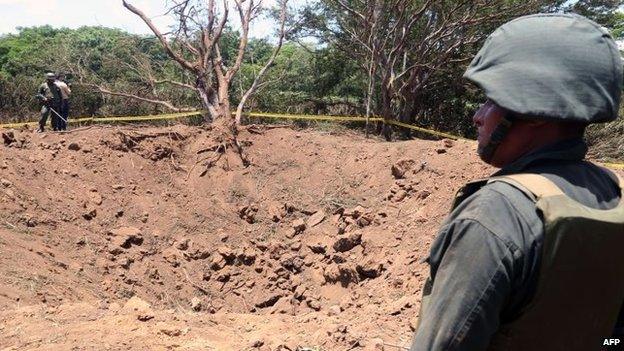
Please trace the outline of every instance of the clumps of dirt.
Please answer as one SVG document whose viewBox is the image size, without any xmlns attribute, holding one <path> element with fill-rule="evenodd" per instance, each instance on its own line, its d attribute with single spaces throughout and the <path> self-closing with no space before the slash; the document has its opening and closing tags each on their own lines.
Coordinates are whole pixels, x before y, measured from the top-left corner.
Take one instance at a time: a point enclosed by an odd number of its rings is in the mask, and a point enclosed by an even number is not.
<svg viewBox="0 0 624 351">
<path fill-rule="evenodd" d="M 103 145 L 110 147 L 111 149 L 126 152 L 133 152 L 145 158 L 153 161 L 157 161 L 175 156 L 175 151 L 183 141 L 190 136 L 176 131 L 168 132 L 158 132 L 146 133 L 133 130 L 131 131 L 118 131 L 116 135 L 118 139 L 113 141 L 109 140 L 102 140 Z M 72 145 L 78 145 L 72 142 L 70 149 Z"/>
</svg>

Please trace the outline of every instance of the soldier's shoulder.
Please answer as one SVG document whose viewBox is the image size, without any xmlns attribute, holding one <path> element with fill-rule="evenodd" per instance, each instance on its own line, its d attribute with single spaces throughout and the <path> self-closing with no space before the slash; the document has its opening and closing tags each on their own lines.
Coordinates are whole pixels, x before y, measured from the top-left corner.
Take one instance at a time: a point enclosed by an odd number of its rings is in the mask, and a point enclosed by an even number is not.
<svg viewBox="0 0 624 351">
<path fill-rule="evenodd" d="M 517 233 L 525 232 L 530 228 L 538 228 L 540 221 L 534 202 L 525 193 L 509 184 L 501 182 L 491 182 L 493 183 L 484 184 L 477 190 L 464 200 L 460 205 L 455 208 L 451 214 L 451 220 L 472 220 L 478 222 L 489 230 L 489 231 L 507 241 L 517 241 L 509 236 L 517 237 Z"/>
</svg>

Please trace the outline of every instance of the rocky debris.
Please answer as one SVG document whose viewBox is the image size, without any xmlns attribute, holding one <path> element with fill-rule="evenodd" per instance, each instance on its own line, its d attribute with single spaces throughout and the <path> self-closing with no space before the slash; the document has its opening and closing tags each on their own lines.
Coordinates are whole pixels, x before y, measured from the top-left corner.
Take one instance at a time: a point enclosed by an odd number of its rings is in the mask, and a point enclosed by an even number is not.
<svg viewBox="0 0 624 351">
<path fill-rule="evenodd" d="M 345 252 L 350 250 L 361 243 L 361 233 L 353 233 L 346 237 L 341 237 L 336 240 L 332 246 L 335 251 L 340 252 Z"/>
<path fill-rule="evenodd" d="M 154 318 L 154 314 L 151 308 L 150 304 L 136 296 L 134 296 L 126 302 L 121 310 L 123 313 L 136 315 L 136 318 L 140 321 L 147 321 Z"/>
<path fill-rule="evenodd" d="M 455 142 L 453 140 L 449 139 L 443 139 L 442 142 L 444 147 L 449 148 L 453 147 Z"/>
<path fill-rule="evenodd" d="M 209 265 L 210 269 L 216 271 L 220 270 L 224 268 L 226 264 L 226 260 L 220 255 L 214 255 Z"/>
<path fill-rule="evenodd" d="M 333 305 L 329 307 L 328 312 L 328 316 L 335 316 L 339 315 L 342 311 L 341 307 L 338 305 Z"/>
<path fill-rule="evenodd" d="M 367 279 L 372 279 L 376 278 L 380 275 L 383 270 L 383 264 L 379 262 L 372 258 L 368 258 L 362 263 L 356 265 L 356 270 L 362 279 L 369 278 Z"/>
<path fill-rule="evenodd" d="M 190 244 L 190 239 L 186 238 L 183 238 L 176 242 L 175 247 L 179 250 L 184 251 L 188 249 Z"/>
<path fill-rule="evenodd" d="M 297 219 L 292 222 L 292 228 L 294 232 L 294 234 L 301 234 L 306 228 L 306 224 L 304 220 L 302 219 Z"/>
<path fill-rule="evenodd" d="M 227 263 L 228 264 L 232 264 L 236 256 L 235 252 L 233 250 L 226 246 L 219 246 L 216 251 Z"/>
<path fill-rule="evenodd" d="M 356 219 L 362 215 L 366 212 L 365 208 L 359 205 L 355 207 L 350 209 L 346 209 L 342 212 L 342 216 L 346 217 L 350 217 Z"/>
<path fill-rule="evenodd" d="M 436 151 L 436 153 L 441 154 L 443 154 L 447 152 L 447 149 L 445 148 L 437 148 Z"/>
<path fill-rule="evenodd" d="M 395 163 L 391 168 L 392 175 L 397 179 L 401 179 L 405 177 L 406 173 L 413 170 L 413 168 L 416 164 L 416 161 L 412 159 L 402 159 Z"/>
<path fill-rule="evenodd" d="M 241 206 L 237 211 L 240 218 L 251 224 L 255 223 L 255 215 L 257 214 L 258 210 L 257 206 L 255 204 L 251 204 L 249 205 Z"/>
<path fill-rule="evenodd" d="M 301 272 L 304 265 L 304 261 L 299 257 L 296 255 L 290 255 L 288 256 L 283 258 L 280 262 L 281 265 L 286 269 L 291 272 L 296 274 Z"/>
<path fill-rule="evenodd" d="M 387 309 L 388 315 L 398 315 L 403 311 L 407 309 L 412 307 L 417 300 L 416 296 L 410 295 L 406 295 L 391 303 Z"/>
<path fill-rule="evenodd" d="M 256 259 L 256 253 L 252 248 L 248 247 L 247 247 L 236 255 L 237 260 L 244 265 L 249 266 L 253 265 Z"/>
<path fill-rule="evenodd" d="M 0 184 L 5 187 L 7 187 L 7 188 L 12 186 L 13 184 L 9 180 L 2 178 L 0 180 Z"/>
<path fill-rule="evenodd" d="M 320 301 L 316 298 L 310 298 L 306 300 L 306 302 L 307 306 L 316 311 L 320 311 L 322 306 L 321 305 Z"/>
<path fill-rule="evenodd" d="M 324 267 L 323 272 L 323 276 L 326 283 L 340 283 L 345 287 L 349 285 L 350 283 L 358 281 L 357 277 L 357 273 L 352 269 L 344 265 L 339 265 L 334 263 Z"/>
<path fill-rule="evenodd" d="M 4 145 L 8 146 L 17 141 L 16 140 L 14 133 L 12 131 L 2 132 L 2 136 L 4 144 Z"/>
<path fill-rule="evenodd" d="M 309 227 L 313 227 L 319 224 L 325 219 L 326 215 L 324 211 L 320 210 L 316 212 L 313 215 L 308 218 L 307 225 Z"/>
<path fill-rule="evenodd" d="M 133 245 L 140 246 L 143 242 L 143 238 L 142 234 L 140 230 L 134 227 L 120 227 L 110 232 L 110 235 L 112 235 L 111 242 L 112 247 L 110 252 L 113 253 L 112 251 L 120 252 L 118 248 L 129 249 Z"/>
<path fill-rule="evenodd" d="M 95 189 L 91 189 L 91 190 L 89 193 L 89 201 L 95 205 L 99 206 L 100 205 L 102 204 L 103 200 L 103 198 L 99 192 Z"/>
<path fill-rule="evenodd" d="M 200 299 L 197 297 L 193 297 L 191 300 L 191 308 L 192 310 L 197 312 L 201 311 L 202 307 L 202 304 L 201 299 Z"/>
<path fill-rule="evenodd" d="M 177 327 L 163 325 L 159 328 L 159 332 L 163 334 L 171 337 L 175 337 L 179 336 L 183 334 L 183 330 L 181 328 L 177 328 Z"/>
<path fill-rule="evenodd" d="M 265 343 L 266 342 L 262 339 L 255 339 L 257 340 L 253 340 L 250 344 L 250 347 L 253 348 L 258 348 L 262 347 Z"/>
<path fill-rule="evenodd" d="M 422 190 L 418 192 L 417 197 L 419 199 L 423 200 L 430 196 L 431 194 L 431 192 L 427 190 Z"/>
<path fill-rule="evenodd" d="M 211 254 L 209 249 L 193 244 L 193 246 L 187 249 L 187 251 L 183 254 L 185 258 L 192 260 L 203 260 L 208 258 Z"/>
<path fill-rule="evenodd" d="M 270 205 L 268 210 L 270 219 L 274 222 L 278 222 L 280 221 L 290 213 L 294 211 L 294 207 L 292 205 L 286 204 L 282 204 L 280 205 L 274 203 Z"/>
<path fill-rule="evenodd" d="M 325 254 L 327 250 L 327 245 L 324 244 L 319 242 L 320 243 L 309 244 L 308 247 L 313 253 L 318 254 Z"/>
<path fill-rule="evenodd" d="M 67 148 L 70 150 L 75 151 L 79 151 L 81 149 L 80 145 L 76 142 L 73 142 L 69 144 Z"/>
<path fill-rule="evenodd" d="M 382 338 L 374 338 L 367 342 L 367 345 L 364 350 L 367 351 L 383 351 L 385 350 L 384 346 L 385 344 Z"/>
<path fill-rule="evenodd" d="M 85 202 L 83 205 L 84 211 L 82 215 L 82 217 L 86 220 L 90 220 L 94 219 L 97 215 L 97 209 L 92 204 Z"/>
<path fill-rule="evenodd" d="M 282 294 L 277 292 L 270 293 L 270 292 L 262 295 L 258 297 L 258 298 L 254 304 L 255 307 L 260 308 L 265 308 L 270 307 L 276 304 L 279 299 L 282 298 Z"/>
</svg>

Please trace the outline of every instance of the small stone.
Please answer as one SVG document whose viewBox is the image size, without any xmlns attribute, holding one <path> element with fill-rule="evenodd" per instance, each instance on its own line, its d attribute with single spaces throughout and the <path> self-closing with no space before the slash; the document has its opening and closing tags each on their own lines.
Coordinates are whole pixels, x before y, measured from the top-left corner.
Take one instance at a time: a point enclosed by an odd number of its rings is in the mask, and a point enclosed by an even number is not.
<svg viewBox="0 0 624 351">
<path fill-rule="evenodd" d="M 182 239 L 176 243 L 176 248 L 179 250 L 184 251 L 188 249 L 189 247 L 189 245 L 190 239 L 186 238 L 184 238 Z"/>
<path fill-rule="evenodd" d="M 444 147 L 449 148 L 453 147 L 454 145 L 454 141 L 450 139 L 444 139 L 443 142 Z"/>
<path fill-rule="evenodd" d="M 136 296 L 134 296 L 126 302 L 121 311 L 128 314 L 135 314 L 138 320 L 142 321 L 146 321 L 155 318 L 151 308 L 150 304 Z"/>
<path fill-rule="evenodd" d="M 300 250 L 302 245 L 301 242 L 295 242 L 291 244 L 290 249 L 293 251 L 298 251 Z"/>
<path fill-rule="evenodd" d="M 316 299 L 308 299 L 307 302 L 308 307 L 316 311 L 319 311 L 321 308 L 321 303 Z"/>
<path fill-rule="evenodd" d="M 120 190 L 125 188 L 125 186 L 121 184 L 116 184 L 112 185 L 112 188 L 115 190 Z"/>
<path fill-rule="evenodd" d="M 221 246 L 217 248 L 217 253 L 222 256 L 225 260 L 229 262 L 235 259 L 236 256 L 234 252 L 229 247 L 225 246 Z"/>
<path fill-rule="evenodd" d="M 338 252 L 345 252 L 350 250 L 361 243 L 361 234 L 357 233 L 353 233 L 347 237 L 342 237 L 337 240 L 333 245 L 334 250 Z"/>
<path fill-rule="evenodd" d="M 361 277 L 364 278 L 373 279 L 379 276 L 383 270 L 383 264 L 379 262 L 376 262 L 374 259 L 370 258 L 362 263 L 356 265 L 356 270 Z"/>
<path fill-rule="evenodd" d="M 12 186 L 14 184 L 8 180 L 3 178 L 1 179 L 0 180 L 0 185 L 1 183 L 4 187 L 8 187 L 7 188 Z"/>
<path fill-rule="evenodd" d="M 308 247 L 313 253 L 318 254 L 325 254 L 327 250 L 327 246 L 324 244 L 320 243 L 317 243 L 313 244 L 309 244 Z"/>
<path fill-rule="evenodd" d="M 263 308 L 270 307 L 276 304 L 277 302 L 282 296 L 280 293 L 274 292 L 267 295 L 260 296 L 258 300 L 254 303 L 255 307 L 259 308 Z"/>
<path fill-rule="evenodd" d="M 391 168 L 392 175 L 397 179 L 401 179 L 404 178 L 407 172 L 413 169 L 413 168 L 416 163 L 416 161 L 412 159 L 402 159 L 395 163 Z"/>
<path fill-rule="evenodd" d="M 214 255 L 212 259 L 209 266 L 212 270 L 216 271 L 220 270 L 225 267 L 226 263 L 225 259 L 220 255 Z"/>
<path fill-rule="evenodd" d="M 384 351 L 384 343 L 383 339 L 379 338 L 375 338 L 369 341 L 372 347 L 369 349 L 372 351 Z"/>
<path fill-rule="evenodd" d="M 17 141 L 16 140 L 16 139 L 13 132 L 11 131 L 7 131 L 9 132 L 3 132 L 2 135 L 3 140 L 4 144 L 8 146 L 9 145 Z"/>
<path fill-rule="evenodd" d="M 95 218 L 97 215 L 97 209 L 94 207 L 90 205 L 87 205 L 85 211 L 83 214 L 83 218 L 87 220 L 91 220 Z"/>
<path fill-rule="evenodd" d="M 253 348 L 258 348 L 262 347 L 265 343 L 264 340 L 260 339 L 258 339 L 251 342 L 250 345 Z"/>
<path fill-rule="evenodd" d="M 194 311 L 200 311 L 202 308 L 202 304 L 201 300 L 197 297 L 193 297 L 191 300 L 191 309 Z"/>
<path fill-rule="evenodd" d="M 303 219 L 298 219 L 294 221 L 293 220 L 292 227 L 296 233 L 294 234 L 299 234 L 303 232 L 306 228 L 306 225 Z"/>
<path fill-rule="evenodd" d="M 73 142 L 68 145 L 68 149 L 74 151 L 79 151 L 81 148 L 79 144 L 75 142 Z"/>
<path fill-rule="evenodd" d="M 403 200 L 407 197 L 407 193 L 406 191 L 401 189 L 393 196 L 393 201 L 395 202 L 399 202 Z"/>
<path fill-rule="evenodd" d="M 337 305 L 333 305 L 329 307 L 328 312 L 328 316 L 335 316 L 339 315 L 342 311 L 341 307 Z"/>
<path fill-rule="evenodd" d="M 315 213 L 308 219 L 307 224 L 308 227 L 313 227 L 319 224 L 324 220 L 326 215 L 324 211 L 320 210 Z"/>
<path fill-rule="evenodd" d="M 171 337 L 176 337 L 181 335 L 182 334 L 182 330 L 178 328 L 164 327 L 165 328 L 161 328 L 160 331 L 161 333 Z"/>
<path fill-rule="evenodd" d="M 343 211 L 343 216 L 348 217 L 357 218 L 364 214 L 366 210 L 364 207 L 358 205 L 354 208 L 348 209 Z"/>
<path fill-rule="evenodd" d="M 447 149 L 443 148 L 437 148 L 436 151 L 438 154 L 443 154 L 447 152 Z"/>
<path fill-rule="evenodd" d="M 138 229 L 133 227 L 121 227 L 111 231 L 111 235 L 113 235 L 111 242 L 114 247 L 120 247 L 126 249 L 130 248 L 133 245 L 141 245 L 143 242 L 142 232 Z"/>
</svg>

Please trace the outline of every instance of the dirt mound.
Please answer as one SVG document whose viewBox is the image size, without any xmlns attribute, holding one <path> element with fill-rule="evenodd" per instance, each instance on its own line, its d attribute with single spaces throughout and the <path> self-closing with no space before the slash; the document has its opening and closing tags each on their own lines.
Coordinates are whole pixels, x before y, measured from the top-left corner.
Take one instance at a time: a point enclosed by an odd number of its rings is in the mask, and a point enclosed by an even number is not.
<svg viewBox="0 0 624 351">
<path fill-rule="evenodd" d="M 491 171 L 476 159 L 472 142 L 422 141 L 386 143 L 353 134 L 336 135 L 283 128 L 243 130 L 239 137 L 245 144 L 250 167 L 226 163 L 210 168 L 205 163 L 214 156 L 206 150 L 209 130 L 181 125 L 167 128 L 95 127 L 63 134 L 38 134 L 28 131 L 11 131 L 0 150 L 0 346 L 8 350 L 26 349 L 243 350 L 326 350 L 377 349 L 408 346 L 419 306 L 420 290 L 427 273 L 423 260 L 455 190 L 469 179 L 485 176 Z"/>
</svg>

